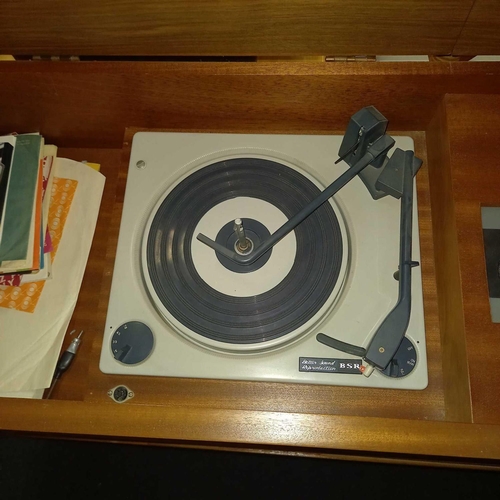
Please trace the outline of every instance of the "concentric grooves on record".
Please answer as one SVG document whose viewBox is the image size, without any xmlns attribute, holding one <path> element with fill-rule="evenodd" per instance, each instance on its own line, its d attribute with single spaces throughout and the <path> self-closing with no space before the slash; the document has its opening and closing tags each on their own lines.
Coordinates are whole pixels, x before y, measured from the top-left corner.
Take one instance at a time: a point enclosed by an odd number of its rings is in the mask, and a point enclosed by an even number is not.
<svg viewBox="0 0 500 500">
<path fill-rule="evenodd" d="M 276 205 L 289 219 L 321 192 L 310 180 L 291 168 L 273 161 L 257 158 L 237 158 L 214 163 L 195 172 L 179 183 L 163 201 L 154 216 L 147 236 L 146 257 L 148 273 L 154 290 L 150 290 L 174 318 L 190 330 L 208 339 L 225 343 L 240 344 L 255 344 L 279 338 L 301 327 L 319 311 L 331 294 L 339 277 L 342 261 L 342 236 L 338 220 L 330 203 L 326 203 L 295 229 L 297 251 L 291 271 L 277 286 L 262 294 L 249 297 L 234 297 L 218 292 L 202 280 L 194 266 L 191 254 L 191 244 L 197 224 L 207 211 L 226 200 L 238 197 L 255 197 Z M 228 213 L 228 219 L 237 215 Z"/>
</svg>

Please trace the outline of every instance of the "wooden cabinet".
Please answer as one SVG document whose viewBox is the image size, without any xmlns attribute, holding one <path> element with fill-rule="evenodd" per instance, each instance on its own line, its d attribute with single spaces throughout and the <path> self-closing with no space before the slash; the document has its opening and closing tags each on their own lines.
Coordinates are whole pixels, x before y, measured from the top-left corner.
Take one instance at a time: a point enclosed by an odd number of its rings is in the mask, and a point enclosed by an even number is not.
<svg viewBox="0 0 500 500">
<path fill-rule="evenodd" d="M 49 401 L 0 400 L 0 429 L 78 437 L 258 451 L 366 458 L 374 460 L 496 466 L 500 457 L 500 368 L 495 358 L 500 349 L 500 326 L 490 321 L 482 244 L 480 205 L 500 205 L 499 143 L 495 133 L 500 127 L 500 63 L 437 62 L 423 63 L 223 62 L 151 62 L 138 61 L 50 62 L 18 61 L 0 63 L 1 132 L 40 130 L 49 141 L 60 145 L 60 155 L 100 162 L 107 181 L 93 246 L 79 299 L 70 328 L 85 329 L 85 338 L 78 356 Z M 136 397 L 121 406 L 108 399 L 106 391 L 125 378 L 100 373 L 98 363 L 117 241 L 131 137 L 138 128 L 188 131 L 328 134 L 344 130 L 350 116 L 361 107 L 373 104 L 390 119 L 390 133 L 411 135 L 425 164 L 417 179 L 430 383 L 425 391 L 399 391 L 270 383 L 135 377 L 126 378 Z M 282 2 L 200 2 L 187 9 L 184 2 L 114 2 L 58 2 L 58 11 L 44 2 L 28 2 L 35 15 L 20 18 L 8 1 L 7 28 L 0 42 L 1 51 L 19 54 L 194 55 L 265 55 L 352 53 L 398 53 L 451 53 L 472 5 L 472 1 L 378 2 L 371 13 L 359 2 L 292 2 L 284 8 Z"/>
</svg>

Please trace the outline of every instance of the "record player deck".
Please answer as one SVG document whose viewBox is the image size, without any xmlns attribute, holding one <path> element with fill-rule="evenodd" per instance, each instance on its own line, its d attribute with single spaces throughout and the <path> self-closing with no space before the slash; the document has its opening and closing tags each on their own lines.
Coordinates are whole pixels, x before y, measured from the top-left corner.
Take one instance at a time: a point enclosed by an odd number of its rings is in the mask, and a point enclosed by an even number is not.
<svg viewBox="0 0 500 500">
<path fill-rule="evenodd" d="M 427 384 L 427 370 L 416 191 L 413 178 L 421 163 L 414 155 L 412 138 L 402 137 L 392 138 L 386 134 L 387 121 L 374 107 L 365 108 L 352 117 L 345 136 L 260 135 L 185 133 L 139 133 L 134 136 L 100 366 L 104 373 L 158 376 L 252 380 L 409 389 L 424 389 Z"/>
</svg>

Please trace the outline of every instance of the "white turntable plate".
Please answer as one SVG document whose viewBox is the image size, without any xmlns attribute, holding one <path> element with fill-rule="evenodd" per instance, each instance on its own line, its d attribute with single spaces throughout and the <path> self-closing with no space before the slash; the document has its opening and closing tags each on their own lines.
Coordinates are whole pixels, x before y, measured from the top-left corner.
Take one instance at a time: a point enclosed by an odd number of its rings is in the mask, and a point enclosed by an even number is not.
<svg viewBox="0 0 500 500">
<path fill-rule="evenodd" d="M 397 300 L 397 283 L 392 276 L 398 265 L 399 243 L 399 201 L 391 198 L 373 201 L 360 179 L 354 179 L 328 202 L 338 219 L 344 250 L 339 276 L 330 296 L 313 316 L 295 332 L 256 344 L 230 344 L 211 339 L 188 329 L 157 299 L 145 261 L 145 250 L 150 227 L 157 209 L 178 184 L 206 166 L 225 159 L 250 158 L 269 159 L 296 170 L 322 189 L 346 170 L 345 164 L 334 165 L 342 137 L 336 136 L 139 133 L 134 136 L 116 260 L 100 365 L 101 370 L 107 373 L 140 375 L 276 381 L 320 384 L 411 389 L 423 389 L 427 384 L 427 372 L 421 270 L 417 266 L 412 273 L 412 312 L 406 336 L 415 348 L 417 360 L 412 374 L 402 378 L 391 378 L 377 371 L 369 378 L 353 372 L 340 374 L 298 370 L 301 357 L 356 361 L 355 357 L 324 346 L 316 340 L 316 333 L 322 332 L 355 345 L 365 346 L 375 331 Z M 262 268 L 250 273 L 235 273 L 223 267 L 211 249 L 193 237 L 181 249 L 191 254 L 194 268 L 201 282 L 215 293 L 245 303 L 280 286 L 289 275 L 297 249 L 297 238 L 293 232 L 276 245 L 269 261 Z M 237 196 L 216 204 L 199 217 L 192 229 L 193 234 L 202 233 L 214 239 L 221 226 L 237 218 L 259 218 L 271 233 L 288 218 L 276 205 L 251 196 Z M 132 366 L 114 360 L 111 344 L 121 325 L 135 321 L 144 324 L 154 335 L 154 349 L 144 361 Z M 413 260 L 420 260 L 417 203 L 415 198 L 413 217 Z M 395 146 L 405 150 L 414 149 L 411 138 L 397 137 Z M 144 161 L 147 167 L 140 169 L 135 167 L 137 161 Z M 169 226 L 162 230 L 168 237 Z"/>
</svg>

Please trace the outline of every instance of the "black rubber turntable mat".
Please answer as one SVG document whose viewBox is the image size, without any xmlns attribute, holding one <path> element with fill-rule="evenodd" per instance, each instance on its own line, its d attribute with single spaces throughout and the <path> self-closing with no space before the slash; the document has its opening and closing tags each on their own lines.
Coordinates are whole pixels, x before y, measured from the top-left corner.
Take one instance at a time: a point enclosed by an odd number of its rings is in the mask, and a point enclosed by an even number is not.
<svg viewBox="0 0 500 500">
<path fill-rule="evenodd" d="M 147 267 L 155 294 L 170 314 L 189 329 L 209 339 L 231 344 L 249 344 L 263 342 L 278 338 L 296 330 L 314 316 L 329 298 L 339 277 L 342 260 L 342 236 L 336 215 L 330 203 L 324 204 L 295 229 L 297 249 L 293 265 L 287 276 L 275 287 L 259 295 L 247 297 L 234 297 L 219 292 L 202 280 L 194 266 L 191 253 L 191 244 L 197 224 L 210 209 L 226 200 L 238 197 L 251 197 L 261 199 L 274 205 L 290 218 L 321 192 L 311 181 L 295 170 L 277 162 L 256 158 L 239 158 L 217 162 L 196 171 L 177 185 L 161 204 L 153 219 L 147 239 Z M 238 215 L 228 213 L 228 219 Z"/>
</svg>

